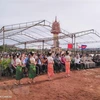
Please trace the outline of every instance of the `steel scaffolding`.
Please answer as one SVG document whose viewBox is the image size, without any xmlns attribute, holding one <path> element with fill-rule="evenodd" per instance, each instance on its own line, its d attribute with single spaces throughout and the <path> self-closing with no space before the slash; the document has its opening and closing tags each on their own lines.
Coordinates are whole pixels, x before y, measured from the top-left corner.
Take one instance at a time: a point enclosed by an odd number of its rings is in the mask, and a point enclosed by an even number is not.
<svg viewBox="0 0 100 100">
<path fill-rule="evenodd" d="M 50 46 L 54 45 L 50 42 L 53 41 L 53 37 L 51 31 L 52 23 L 48 22 L 50 21 L 44 20 L 39 20 L 37 21 L 28 22 L 16 24 L 3 26 L 0 30 L 0 39 L 2 40 L 2 44 L 0 45 L 3 45 L 3 51 L 5 51 L 5 44 L 8 44 L 9 46 L 9 40 L 12 40 L 11 45 L 15 46 L 24 44 L 25 45 L 24 48 L 26 49 L 28 44 L 36 43 L 40 43 L 41 41 L 42 49 L 46 48 L 44 47 L 45 45 L 43 44 L 47 44 L 47 46 Z M 62 41 L 64 42 L 59 44 L 62 45 L 67 45 L 68 43 L 72 43 L 74 46 L 74 51 L 76 48 L 76 44 L 89 43 L 89 44 L 92 43 L 96 43 L 100 42 L 99 40 L 100 38 L 100 34 L 96 31 L 93 29 L 83 31 L 72 33 L 65 31 L 67 30 L 61 29 L 61 32 L 59 36 L 58 37 L 61 43 Z M 84 36 L 88 36 L 89 38 L 87 40 L 82 37 Z M 97 36 L 93 42 L 93 38 L 95 37 L 90 37 L 93 35 Z M 79 41 L 78 42 L 79 38 L 83 39 L 83 41 Z M 92 38 L 91 42 L 89 39 L 91 39 Z M 95 40 L 97 38 L 99 39 Z M 65 41 L 68 40 L 70 41 Z"/>
</svg>

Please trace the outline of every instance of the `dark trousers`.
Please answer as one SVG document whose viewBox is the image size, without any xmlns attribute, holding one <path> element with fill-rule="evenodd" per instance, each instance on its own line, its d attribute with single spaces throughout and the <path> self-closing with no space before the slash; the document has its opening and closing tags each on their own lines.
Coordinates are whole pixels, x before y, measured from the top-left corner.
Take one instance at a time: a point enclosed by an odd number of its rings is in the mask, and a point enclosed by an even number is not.
<svg viewBox="0 0 100 100">
<path fill-rule="evenodd" d="M 43 70 L 42 65 L 38 64 L 37 65 L 38 69 L 39 67 L 39 74 L 42 74 L 43 72 Z"/>
<path fill-rule="evenodd" d="M 36 75 L 39 75 L 39 66 L 36 65 Z"/>
<path fill-rule="evenodd" d="M 15 75 L 16 73 L 16 69 L 12 64 L 11 71 L 12 69 L 12 74 Z"/>
<path fill-rule="evenodd" d="M 84 64 L 82 63 L 79 64 L 75 63 L 74 68 L 75 70 L 80 69 L 84 69 Z"/>
<path fill-rule="evenodd" d="M 74 70 L 80 69 L 80 64 L 75 63 L 74 68 Z"/>
<path fill-rule="evenodd" d="M 63 63 L 61 63 L 61 70 L 65 72 L 65 64 Z"/>
<path fill-rule="evenodd" d="M 47 64 L 43 64 L 42 67 L 43 73 L 47 73 Z"/>
<path fill-rule="evenodd" d="M 61 68 L 61 63 L 56 63 L 55 62 L 54 67 L 55 72 L 60 72 Z"/>
<path fill-rule="evenodd" d="M 83 63 L 81 63 L 81 69 L 85 69 L 85 64 Z"/>
<path fill-rule="evenodd" d="M 22 67 L 23 74 L 23 78 L 24 77 L 28 75 L 28 68 L 26 67 Z"/>
</svg>

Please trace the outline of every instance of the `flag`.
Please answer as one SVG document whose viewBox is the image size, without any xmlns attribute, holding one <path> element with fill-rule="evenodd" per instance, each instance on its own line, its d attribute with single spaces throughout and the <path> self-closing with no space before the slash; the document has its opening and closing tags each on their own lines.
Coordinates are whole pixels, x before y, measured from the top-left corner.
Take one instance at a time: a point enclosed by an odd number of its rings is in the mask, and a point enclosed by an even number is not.
<svg viewBox="0 0 100 100">
<path fill-rule="evenodd" d="M 81 45 L 81 49 L 86 49 L 87 45 Z"/>
<path fill-rule="evenodd" d="M 68 44 L 68 49 L 72 49 L 73 48 L 73 44 L 69 43 L 71 44 Z"/>
<path fill-rule="evenodd" d="M 79 48 L 80 50 L 81 46 L 77 44 L 76 44 L 77 48 Z"/>
</svg>

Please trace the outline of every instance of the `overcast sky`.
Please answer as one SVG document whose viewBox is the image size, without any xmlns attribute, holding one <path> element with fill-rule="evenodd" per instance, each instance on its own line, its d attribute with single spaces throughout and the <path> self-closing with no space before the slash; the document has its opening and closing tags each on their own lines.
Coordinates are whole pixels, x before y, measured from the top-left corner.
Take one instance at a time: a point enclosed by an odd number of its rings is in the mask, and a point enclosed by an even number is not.
<svg viewBox="0 0 100 100">
<path fill-rule="evenodd" d="M 0 0 L 0 27 L 2 27 L 4 25 L 13 24 L 23 22 L 39 20 L 45 19 L 51 22 L 53 22 L 53 21 L 56 15 L 58 17 L 58 21 L 61 23 L 61 27 L 70 32 L 74 32 L 78 31 L 85 30 L 93 28 L 100 32 L 100 27 L 99 29 L 100 23 L 100 0 Z"/>
<path fill-rule="evenodd" d="M 31 21 L 42 20 L 44 19 L 49 21 L 52 22 L 54 21 L 55 17 L 56 15 L 60 23 L 62 28 L 66 30 L 66 31 L 73 32 L 81 31 L 83 30 L 94 29 L 98 31 L 100 34 L 100 0 L 0 0 L 0 28 L 4 25 L 14 24 L 19 23 Z"/>
</svg>

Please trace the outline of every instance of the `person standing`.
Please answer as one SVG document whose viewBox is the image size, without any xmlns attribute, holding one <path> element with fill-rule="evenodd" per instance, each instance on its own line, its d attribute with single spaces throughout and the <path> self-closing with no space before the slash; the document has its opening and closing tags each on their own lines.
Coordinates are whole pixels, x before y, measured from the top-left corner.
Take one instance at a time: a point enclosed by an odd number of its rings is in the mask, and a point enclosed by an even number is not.
<svg viewBox="0 0 100 100">
<path fill-rule="evenodd" d="M 16 73 L 16 56 L 14 55 L 12 56 L 11 57 L 11 65 L 12 73 L 12 77 L 14 77 Z"/>
<path fill-rule="evenodd" d="M 61 59 L 62 71 L 65 71 L 65 54 L 63 52 L 61 55 Z"/>
<path fill-rule="evenodd" d="M 20 54 L 17 54 L 17 57 L 15 61 L 16 61 L 16 67 L 17 65 L 16 70 L 16 80 L 19 81 L 14 84 L 18 85 L 20 84 L 20 82 L 21 78 L 22 80 L 23 75 L 22 70 L 22 66 L 20 58 Z"/>
<path fill-rule="evenodd" d="M 27 71 L 26 66 L 25 57 L 26 57 L 24 53 L 23 53 L 21 57 L 22 66 L 23 76 L 24 78 L 26 75 L 26 69 Z"/>
<path fill-rule="evenodd" d="M 42 74 L 43 73 L 42 62 L 42 55 L 40 53 L 38 56 L 37 62 L 37 66 L 39 69 L 39 74 Z"/>
<path fill-rule="evenodd" d="M 43 73 L 47 73 L 47 58 L 45 54 L 42 60 L 42 63 Z"/>
<path fill-rule="evenodd" d="M 36 62 L 34 57 L 34 53 L 32 52 L 30 52 L 30 61 L 29 74 L 28 75 L 31 80 L 31 81 L 28 82 L 31 83 L 35 83 L 34 77 L 35 79 L 36 75 Z"/>
<path fill-rule="evenodd" d="M 54 64 L 55 66 L 54 67 L 56 72 L 60 72 L 61 70 L 61 62 L 59 54 L 56 54 L 55 58 L 54 59 Z"/>
<path fill-rule="evenodd" d="M 48 80 L 51 80 L 51 78 L 54 74 L 53 63 L 54 65 L 53 56 L 52 58 L 52 53 L 50 52 L 49 51 L 47 59 L 48 61 L 48 72 L 47 70 L 48 74 Z"/>
<path fill-rule="evenodd" d="M 71 59 L 69 55 L 69 53 L 70 52 L 66 51 L 65 62 L 65 66 L 66 72 L 65 70 L 66 74 L 66 78 L 68 76 L 70 76 L 70 65 Z"/>
</svg>

